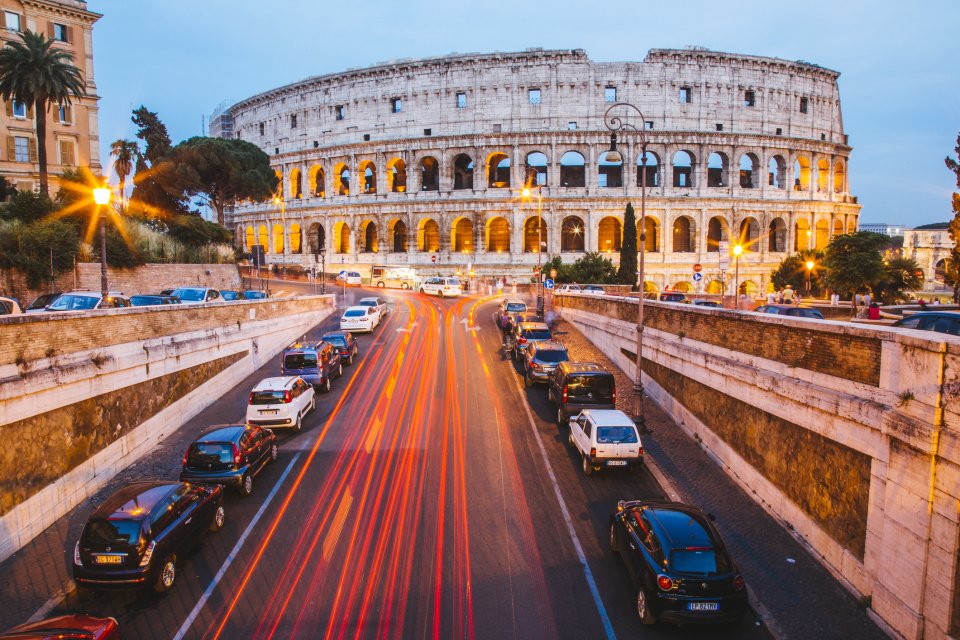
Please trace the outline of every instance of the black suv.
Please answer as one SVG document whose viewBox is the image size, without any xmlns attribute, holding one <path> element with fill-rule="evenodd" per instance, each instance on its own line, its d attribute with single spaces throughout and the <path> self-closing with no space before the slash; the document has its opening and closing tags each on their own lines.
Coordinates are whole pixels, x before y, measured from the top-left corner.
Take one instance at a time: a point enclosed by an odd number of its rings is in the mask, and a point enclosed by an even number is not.
<svg viewBox="0 0 960 640">
<path fill-rule="evenodd" d="M 615 409 L 616 400 L 615 379 L 612 373 L 595 363 L 573 362 L 563 362 L 556 369 L 548 384 L 548 398 L 557 408 L 557 423 L 560 427 L 567 425 L 570 417 L 578 414 L 585 409 Z"/>
<path fill-rule="evenodd" d="M 331 379 L 343 375 L 340 351 L 329 343 L 321 340 L 317 341 L 297 342 L 283 351 L 281 362 L 281 375 L 288 376 L 298 376 L 322 391 L 329 392 L 331 388 Z"/>
<path fill-rule="evenodd" d="M 652 501 L 626 501 L 620 500 L 610 519 L 610 548 L 622 556 L 635 588 L 637 612 L 643 625 L 653 625 L 659 620 L 681 623 L 694 622 L 739 622 L 747 610 L 747 594 L 743 578 L 708 516 L 700 510 L 681 503 Z"/>
<path fill-rule="evenodd" d="M 938 332 L 956 336 L 960 334 L 960 312 L 942 311 L 928 311 L 915 313 L 893 323 L 894 327 Z"/>
<path fill-rule="evenodd" d="M 352 365 L 354 360 L 358 355 L 358 342 L 351 332 L 343 331 L 334 331 L 323 334 L 322 340 L 332 345 L 339 353 L 341 361 L 345 361 L 347 365 Z"/>
<path fill-rule="evenodd" d="M 152 585 L 157 592 L 167 591 L 173 586 L 177 576 L 177 564 L 208 530 L 218 531 L 224 524 L 223 489 L 219 485 L 209 486 L 155 481 L 130 484 L 116 492 L 91 514 L 84 526 L 74 550 L 73 567 L 74 580 L 80 587 L 103 588 L 134 588 Z"/>
<path fill-rule="evenodd" d="M 190 445 L 184 455 L 180 480 L 186 482 L 229 485 L 235 488 L 244 496 L 251 495 L 253 488 L 253 477 L 269 463 L 278 458 L 278 447 L 275 434 L 271 430 L 252 425 L 227 425 L 217 427 L 203 435 Z"/>
</svg>

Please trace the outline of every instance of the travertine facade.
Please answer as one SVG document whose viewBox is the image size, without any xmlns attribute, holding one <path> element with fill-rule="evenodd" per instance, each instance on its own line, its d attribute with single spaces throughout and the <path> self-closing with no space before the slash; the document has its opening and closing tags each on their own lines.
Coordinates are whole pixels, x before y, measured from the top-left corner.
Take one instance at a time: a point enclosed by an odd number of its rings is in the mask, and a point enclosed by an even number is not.
<svg viewBox="0 0 960 640">
<path fill-rule="evenodd" d="M 239 205 L 228 218 L 240 244 L 265 244 L 270 262 L 315 264 L 318 245 L 326 248 L 327 265 L 410 264 L 432 272 L 472 269 L 479 274 L 526 274 L 537 261 L 537 207 L 541 195 L 543 252 L 571 261 L 586 251 L 609 251 L 616 260 L 626 203 L 640 207 L 640 133 L 624 130 L 618 138 L 623 165 L 605 162 L 611 139 L 603 117 L 612 104 L 628 101 L 643 111 L 643 119 L 624 106 L 612 111 L 630 125 L 643 129 L 648 145 L 647 198 L 647 281 L 654 287 L 694 288 L 692 264 L 703 264 L 702 291 L 720 292 L 720 248 L 741 241 L 746 249 L 739 268 L 748 292 L 764 289 L 770 270 L 794 248 L 823 247 L 833 234 L 856 229 L 859 208 L 847 185 L 850 146 L 843 131 L 836 72 L 807 63 L 699 50 L 651 50 L 643 62 L 595 63 L 581 50 L 532 50 L 520 53 L 473 54 L 388 63 L 305 80 L 251 97 L 225 110 L 211 128 L 256 143 L 270 155 L 282 180 L 283 204 Z M 524 184 L 542 185 L 524 200 L 519 193 Z"/>
<path fill-rule="evenodd" d="M 903 256 L 914 259 L 924 272 L 924 291 L 931 291 L 951 292 L 952 288 L 945 284 L 945 277 L 946 262 L 949 258 L 951 249 L 954 244 L 949 234 L 949 223 L 936 223 L 915 228 L 904 231 Z"/>
</svg>

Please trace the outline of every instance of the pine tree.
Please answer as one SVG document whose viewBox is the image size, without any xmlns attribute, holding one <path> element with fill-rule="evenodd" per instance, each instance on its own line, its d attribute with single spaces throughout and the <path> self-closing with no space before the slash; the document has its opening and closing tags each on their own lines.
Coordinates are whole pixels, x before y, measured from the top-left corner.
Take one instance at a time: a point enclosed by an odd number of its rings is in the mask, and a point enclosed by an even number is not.
<svg viewBox="0 0 960 640">
<path fill-rule="evenodd" d="M 620 283 L 635 285 L 637 281 L 637 258 L 638 254 L 636 218 L 632 204 L 628 203 L 626 207 L 624 218 L 623 237 L 620 252 L 620 261 L 617 278 Z"/>
<path fill-rule="evenodd" d="M 952 206 L 954 215 L 949 225 L 949 235 L 954 244 L 946 261 L 945 281 L 953 286 L 954 292 L 954 302 L 960 302 L 960 193 L 954 192 L 952 196 Z M 960 134 L 958 134 L 957 141 L 954 151 L 957 155 L 957 160 L 948 156 L 945 160 L 947 168 L 955 174 L 956 186 L 960 189 Z"/>
</svg>

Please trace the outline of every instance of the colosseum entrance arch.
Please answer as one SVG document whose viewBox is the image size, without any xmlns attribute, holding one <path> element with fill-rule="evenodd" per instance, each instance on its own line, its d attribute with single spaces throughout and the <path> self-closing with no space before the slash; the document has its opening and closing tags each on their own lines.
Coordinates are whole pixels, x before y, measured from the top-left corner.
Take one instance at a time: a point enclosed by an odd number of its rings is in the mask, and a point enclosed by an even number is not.
<svg viewBox="0 0 960 640">
<path fill-rule="evenodd" d="M 451 244 L 453 252 L 458 253 L 469 253 L 473 252 L 474 246 L 474 231 L 473 224 L 470 219 L 464 217 L 455 221 L 452 227 L 452 240 Z"/>
<path fill-rule="evenodd" d="M 490 188 L 511 188 L 510 172 L 511 162 L 509 156 L 501 152 L 495 152 L 488 157 L 487 164 L 487 174 L 488 180 L 486 185 Z"/>
<path fill-rule="evenodd" d="M 334 234 L 335 252 L 339 254 L 350 254 L 350 228 L 345 222 L 337 222 L 334 227 Z"/>
<path fill-rule="evenodd" d="M 394 158 L 387 164 L 387 170 L 388 188 L 390 192 L 397 193 L 404 193 L 407 189 L 407 174 L 405 162 L 400 158 Z"/>
<path fill-rule="evenodd" d="M 358 247 L 358 251 L 364 253 L 375 253 L 379 250 L 378 241 L 377 226 L 375 222 L 368 220 L 361 223 L 359 229 L 358 239 L 362 244 Z"/>
<path fill-rule="evenodd" d="M 771 252 L 786 252 L 786 236 L 787 232 L 786 225 L 782 218 L 777 217 L 772 220 L 769 227 L 769 239 L 768 250 Z"/>
<path fill-rule="evenodd" d="M 724 241 L 729 241 L 729 235 L 727 229 L 726 220 L 718 216 L 714 216 L 708 221 L 707 238 L 707 252 L 719 252 L 720 243 Z"/>
<path fill-rule="evenodd" d="M 526 161 L 526 177 L 525 184 L 533 186 L 545 186 L 548 182 L 548 163 L 547 156 L 541 152 L 532 152 L 527 154 Z"/>
<path fill-rule="evenodd" d="M 585 229 L 583 221 L 579 216 L 568 216 L 563 220 L 561 228 L 561 252 L 585 252 Z"/>
<path fill-rule="evenodd" d="M 431 156 L 426 156 L 420 160 L 421 182 L 421 191 L 439 191 L 439 164 L 435 158 Z"/>
<path fill-rule="evenodd" d="M 439 251 L 440 247 L 440 231 L 439 226 L 435 220 L 428 218 L 420 221 L 418 227 L 418 250 L 422 252 L 434 253 Z"/>
<path fill-rule="evenodd" d="M 660 187 L 660 162 L 659 158 L 655 153 L 648 151 L 646 155 L 646 188 Z M 639 154 L 637 162 L 637 186 L 642 188 L 643 155 Z"/>
<path fill-rule="evenodd" d="M 312 223 L 308 228 L 307 235 L 308 247 L 310 252 L 315 255 L 320 253 L 320 248 L 325 248 L 325 233 L 323 225 L 319 223 Z"/>
<path fill-rule="evenodd" d="M 560 185 L 564 187 L 576 188 L 585 186 L 585 163 L 584 156 L 576 151 L 568 151 L 561 156 L 560 166 Z"/>
<path fill-rule="evenodd" d="M 392 239 L 392 252 L 397 253 L 406 253 L 408 250 L 408 231 L 406 223 L 403 220 L 397 219 L 391 222 L 391 227 L 388 228 Z"/>
<path fill-rule="evenodd" d="M 508 253 L 510 250 L 510 227 L 508 222 L 505 218 L 497 216 L 487 222 L 487 252 L 500 253 Z"/>
<path fill-rule="evenodd" d="M 465 154 L 461 154 L 455 157 L 454 162 L 453 174 L 454 182 L 453 188 L 456 190 L 473 189 L 474 171 L 474 164 L 472 158 Z"/>
<path fill-rule="evenodd" d="M 547 225 L 545 220 L 539 226 L 540 230 L 539 237 L 539 247 L 538 244 L 538 217 L 535 216 L 527 219 L 524 225 L 524 236 L 523 253 L 534 253 L 544 251 L 547 240 Z"/>
<path fill-rule="evenodd" d="M 598 228 L 598 250 L 607 253 L 620 251 L 622 238 L 621 224 L 618 218 L 607 216 L 600 220 Z"/>
<path fill-rule="evenodd" d="M 645 229 L 644 252 L 656 252 L 660 251 L 659 238 L 660 233 L 658 220 L 654 217 L 648 215 L 644 219 Z M 641 236 L 639 222 L 638 223 L 638 243 Z"/>
</svg>

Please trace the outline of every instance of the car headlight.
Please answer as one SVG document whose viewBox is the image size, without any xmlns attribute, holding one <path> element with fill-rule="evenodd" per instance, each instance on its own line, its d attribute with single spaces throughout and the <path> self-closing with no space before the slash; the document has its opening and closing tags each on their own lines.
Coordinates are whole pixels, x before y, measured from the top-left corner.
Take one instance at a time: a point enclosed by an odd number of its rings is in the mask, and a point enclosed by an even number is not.
<svg viewBox="0 0 960 640">
<path fill-rule="evenodd" d="M 148 545 L 141 559 L 139 567 L 147 567 L 149 564 L 152 557 L 152 554 L 156 546 L 156 541 L 151 541 Z"/>
<path fill-rule="evenodd" d="M 79 540 L 75 545 L 74 554 L 74 564 L 81 567 L 83 566 L 80 554 Z"/>
</svg>

